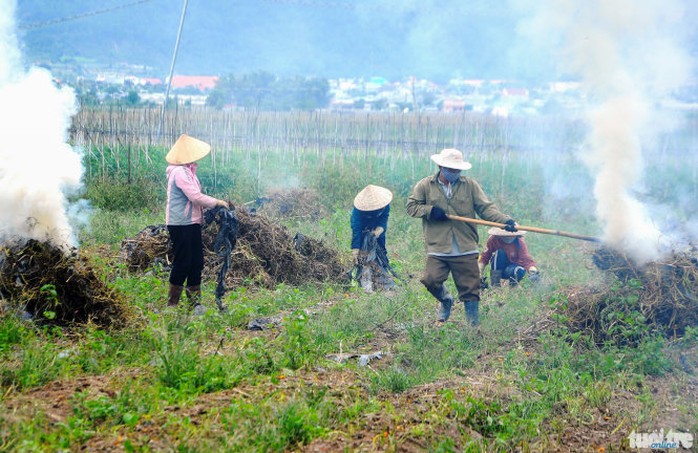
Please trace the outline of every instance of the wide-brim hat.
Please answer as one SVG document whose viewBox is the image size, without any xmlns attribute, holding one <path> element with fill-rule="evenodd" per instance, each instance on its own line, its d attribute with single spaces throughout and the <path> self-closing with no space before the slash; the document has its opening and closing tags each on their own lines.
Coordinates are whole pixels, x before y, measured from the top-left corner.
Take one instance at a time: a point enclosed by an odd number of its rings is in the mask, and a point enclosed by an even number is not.
<svg viewBox="0 0 698 453">
<path fill-rule="evenodd" d="M 526 231 L 519 230 L 515 232 L 511 232 L 497 227 L 493 227 L 488 230 L 488 234 L 490 235 L 499 236 L 504 236 L 508 237 L 515 236 L 524 236 L 526 233 Z"/>
<path fill-rule="evenodd" d="M 461 151 L 452 148 L 442 149 L 440 153 L 432 155 L 431 158 L 436 164 L 442 167 L 459 170 L 467 170 L 473 167 L 471 164 L 463 159 L 463 155 Z"/>
<path fill-rule="evenodd" d="M 358 193 L 354 199 L 354 207 L 359 210 L 364 211 L 372 211 L 384 208 L 386 206 L 392 201 L 393 195 L 389 189 L 374 185 L 368 185 Z"/>
<path fill-rule="evenodd" d="M 194 162 L 204 157 L 209 154 L 211 150 L 211 146 L 207 143 L 195 138 L 182 134 L 175 143 L 165 157 L 167 162 L 174 165 L 180 165 Z"/>
</svg>

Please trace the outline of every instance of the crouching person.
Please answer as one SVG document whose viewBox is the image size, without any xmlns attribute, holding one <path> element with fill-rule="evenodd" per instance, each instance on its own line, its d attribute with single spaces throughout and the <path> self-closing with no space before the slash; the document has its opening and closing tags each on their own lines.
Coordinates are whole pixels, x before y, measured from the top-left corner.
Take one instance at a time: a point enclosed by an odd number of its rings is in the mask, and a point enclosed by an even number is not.
<svg viewBox="0 0 698 453">
<path fill-rule="evenodd" d="M 374 185 L 368 185 L 358 193 L 354 199 L 354 207 L 351 214 L 350 221 L 352 232 L 351 246 L 352 250 L 352 255 L 355 265 L 358 261 L 359 252 L 362 246 L 363 234 L 369 232 L 375 236 L 378 245 L 387 257 L 386 242 L 386 235 L 387 225 L 390 213 L 390 202 L 392 201 L 393 195 L 389 189 Z"/>
<path fill-rule="evenodd" d="M 479 258 L 479 267 L 483 282 L 483 286 L 486 286 L 485 268 L 491 262 L 490 279 L 492 286 L 496 287 L 504 284 L 517 285 L 528 272 L 530 281 L 536 281 L 539 277 L 539 272 L 524 240 L 525 231 L 509 231 L 494 227 L 487 231 L 489 235 L 485 248 Z"/>
<path fill-rule="evenodd" d="M 350 221 L 352 230 L 352 252 L 354 263 L 357 268 L 357 280 L 365 291 L 369 293 L 380 289 L 389 290 L 395 287 L 394 274 L 389 262 L 386 246 L 386 238 L 387 224 L 390 212 L 390 206 L 393 196 L 391 190 L 375 185 L 368 185 L 356 195 Z"/>
</svg>

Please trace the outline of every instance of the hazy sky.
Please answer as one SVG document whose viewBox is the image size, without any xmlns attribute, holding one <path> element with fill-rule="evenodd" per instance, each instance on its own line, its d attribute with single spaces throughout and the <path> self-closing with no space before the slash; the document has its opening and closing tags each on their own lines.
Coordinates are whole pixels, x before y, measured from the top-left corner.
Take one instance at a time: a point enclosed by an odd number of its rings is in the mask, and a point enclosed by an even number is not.
<svg viewBox="0 0 698 453">
<path fill-rule="evenodd" d="M 554 79 L 565 75 L 557 70 L 555 50 L 558 36 L 533 22 L 543 9 L 580 8 L 565 0 L 189 0 L 176 66 L 177 72 L 187 74 L 226 74 L 261 70 L 286 75 L 304 75 L 328 77 L 353 76 L 383 76 L 393 79 L 414 76 L 434 79 L 467 78 Z M 18 0 L 18 23 L 25 54 L 34 59 L 46 54 L 83 57 L 113 62 L 128 62 L 157 67 L 161 75 L 169 70 L 183 4 L 180 0 L 67 0 L 48 2 L 44 0 Z M 680 26 L 672 31 L 689 42 L 693 28 Z M 594 9 L 604 2 L 589 1 L 575 3 Z M 632 10 L 635 0 L 624 0 L 619 8 Z M 692 24 L 689 14 L 696 14 L 687 9 L 685 23 Z"/>
</svg>

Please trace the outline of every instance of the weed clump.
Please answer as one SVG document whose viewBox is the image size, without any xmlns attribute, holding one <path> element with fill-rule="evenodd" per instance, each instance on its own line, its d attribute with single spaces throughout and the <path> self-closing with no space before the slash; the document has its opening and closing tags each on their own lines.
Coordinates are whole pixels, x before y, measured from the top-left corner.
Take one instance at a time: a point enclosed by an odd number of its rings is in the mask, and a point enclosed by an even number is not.
<svg viewBox="0 0 698 453">
<path fill-rule="evenodd" d="M 651 331 L 656 331 L 668 337 L 681 337 L 688 327 L 698 326 L 698 259 L 690 253 L 677 254 L 667 260 L 639 265 L 619 251 L 602 248 L 593 253 L 593 262 L 600 269 L 613 275 L 613 282 L 603 287 L 569 288 L 563 298 L 563 302 L 556 307 L 557 314 L 573 332 L 581 331 L 589 334 L 598 343 L 612 342 L 621 345 L 635 345 Z"/>
<path fill-rule="evenodd" d="M 6 304 L 17 311 L 24 311 L 30 314 L 33 319 L 44 324 L 65 326 L 90 322 L 102 327 L 124 327 L 132 317 L 127 303 L 96 274 L 89 262 L 84 256 L 80 256 L 77 249 L 66 251 L 46 242 L 32 240 L 3 244 L 0 250 L 0 291 Z"/>
<path fill-rule="evenodd" d="M 241 207 L 234 210 L 238 223 L 236 245 L 232 252 L 229 268 L 225 276 L 225 286 L 230 287 L 250 284 L 265 287 L 272 287 L 279 283 L 298 285 L 308 283 L 334 281 L 341 282 L 344 277 L 343 266 L 338 252 L 326 246 L 320 241 L 300 234 L 292 235 L 286 227 L 279 225 L 266 216 L 252 212 Z M 167 267 L 172 259 L 169 243 L 169 235 L 164 225 L 147 226 L 133 238 L 123 240 L 121 250 L 121 259 L 128 264 L 131 271 L 143 271 L 159 263 L 164 263 Z M 204 245 L 204 263 L 203 278 L 207 280 L 216 280 L 223 262 L 214 247 L 219 228 L 215 222 L 201 226 Z"/>
</svg>

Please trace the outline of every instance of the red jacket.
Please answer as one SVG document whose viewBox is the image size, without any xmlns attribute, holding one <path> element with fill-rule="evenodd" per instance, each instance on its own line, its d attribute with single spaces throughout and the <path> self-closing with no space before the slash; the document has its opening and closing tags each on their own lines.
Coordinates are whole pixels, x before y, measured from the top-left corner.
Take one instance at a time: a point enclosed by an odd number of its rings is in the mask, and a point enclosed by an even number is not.
<svg viewBox="0 0 698 453">
<path fill-rule="evenodd" d="M 518 239 L 511 243 L 507 243 L 503 241 L 501 236 L 490 235 L 486 243 L 485 248 L 479 258 L 480 263 L 488 264 L 493 255 L 496 250 L 501 249 L 505 252 L 509 261 L 513 264 L 519 265 L 523 267 L 528 271 L 532 267 L 536 265 L 529 252 L 524 240 L 519 235 Z"/>
</svg>

